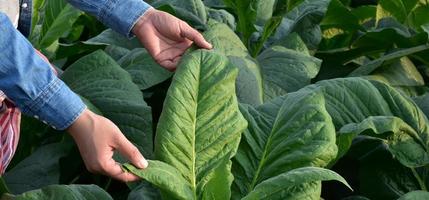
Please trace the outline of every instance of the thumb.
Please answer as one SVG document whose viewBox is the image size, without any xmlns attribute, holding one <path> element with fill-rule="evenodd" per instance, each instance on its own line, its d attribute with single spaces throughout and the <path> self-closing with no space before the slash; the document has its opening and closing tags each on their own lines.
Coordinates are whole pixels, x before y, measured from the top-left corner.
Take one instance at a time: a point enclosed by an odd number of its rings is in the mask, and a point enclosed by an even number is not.
<svg viewBox="0 0 429 200">
<path fill-rule="evenodd" d="M 120 135 L 118 139 L 117 140 L 117 145 L 115 148 L 134 165 L 139 168 L 144 169 L 148 167 L 148 163 L 147 161 L 140 152 L 137 147 L 135 147 L 121 132 Z"/>
<path fill-rule="evenodd" d="M 202 34 L 201 34 L 196 30 L 187 24 L 183 22 L 181 32 L 181 36 L 194 42 L 195 42 L 196 45 L 202 48 L 208 49 L 212 49 L 212 45 L 208 42 L 205 39 Z"/>
</svg>

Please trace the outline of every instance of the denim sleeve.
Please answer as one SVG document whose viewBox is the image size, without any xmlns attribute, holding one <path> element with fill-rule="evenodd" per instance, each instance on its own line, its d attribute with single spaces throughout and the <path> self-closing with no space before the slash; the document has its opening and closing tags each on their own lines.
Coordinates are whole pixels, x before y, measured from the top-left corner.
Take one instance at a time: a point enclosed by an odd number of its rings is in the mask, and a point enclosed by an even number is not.
<svg viewBox="0 0 429 200">
<path fill-rule="evenodd" d="M 131 37 L 132 35 L 131 31 L 137 21 L 151 6 L 143 1 L 141 0 L 66 0 L 71 4 L 77 8 L 86 12 L 94 16 L 103 23 L 117 32 L 121 34 L 126 36 Z"/>
<path fill-rule="evenodd" d="M 15 29 L 9 19 L 5 14 L 0 12 L 0 88 L 21 110 L 25 114 L 36 118 L 47 123 L 55 129 L 64 130 L 72 124 L 83 111 L 86 107 L 79 97 L 66 86 L 52 71 L 49 64 L 44 61 L 35 51 L 32 46 L 23 35 Z"/>
</svg>

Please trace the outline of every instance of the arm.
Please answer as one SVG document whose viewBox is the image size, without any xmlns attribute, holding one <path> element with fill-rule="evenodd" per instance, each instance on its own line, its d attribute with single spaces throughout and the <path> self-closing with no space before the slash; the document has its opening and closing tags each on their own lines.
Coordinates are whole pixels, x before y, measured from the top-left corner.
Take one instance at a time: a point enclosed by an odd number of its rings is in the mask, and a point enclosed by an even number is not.
<svg viewBox="0 0 429 200">
<path fill-rule="evenodd" d="M 110 121 L 89 111 L 79 97 L 68 88 L 52 71 L 48 63 L 43 60 L 35 51 L 32 46 L 14 27 L 6 15 L 0 12 L 0 89 L 21 109 L 24 114 L 33 116 L 47 123 L 54 128 L 60 130 L 66 129 L 74 138 L 78 146 L 85 164 L 90 171 L 95 172 L 102 173 L 124 181 L 128 181 L 137 180 L 138 178 L 128 173 L 122 172 L 121 168 L 112 158 L 114 150 L 117 150 L 131 161 L 135 165 L 141 168 L 145 168 L 148 164 L 135 146 L 130 143 L 116 126 Z"/>
<path fill-rule="evenodd" d="M 6 15 L 0 12 L 0 89 L 21 109 L 23 113 L 49 123 L 55 129 L 63 130 L 72 124 L 85 108 L 85 106 L 78 96 L 71 91 L 52 71 L 49 65 L 41 57 L 37 55 L 31 44 L 15 29 Z"/>
</svg>

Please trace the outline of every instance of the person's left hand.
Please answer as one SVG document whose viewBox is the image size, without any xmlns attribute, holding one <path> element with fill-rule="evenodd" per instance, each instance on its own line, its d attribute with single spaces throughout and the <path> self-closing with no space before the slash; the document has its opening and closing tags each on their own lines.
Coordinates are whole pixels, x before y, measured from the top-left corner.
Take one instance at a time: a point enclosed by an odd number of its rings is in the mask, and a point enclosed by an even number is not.
<svg viewBox="0 0 429 200">
<path fill-rule="evenodd" d="M 175 70 L 179 61 L 186 50 L 195 42 L 196 45 L 202 48 L 211 49 L 212 45 L 206 41 L 202 35 L 196 30 L 191 27 L 185 22 L 165 12 L 150 8 L 137 22 L 132 31 L 141 42 L 158 64 L 171 71 Z"/>
<path fill-rule="evenodd" d="M 128 172 L 123 171 L 120 164 L 116 162 L 113 158 L 114 151 L 118 151 L 134 165 L 142 170 L 148 166 L 148 162 L 134 145 L 127 139 L 116 125 L 105 117 L 98 115 L 87 109 L 86 109 L 67 130 L 74 139 L 78 147 L 85 165 L 90 172 L 95 173 L 100 173 L 125 182 L 136 181 L 140 179 L 140 178 Z"/>
</svg>

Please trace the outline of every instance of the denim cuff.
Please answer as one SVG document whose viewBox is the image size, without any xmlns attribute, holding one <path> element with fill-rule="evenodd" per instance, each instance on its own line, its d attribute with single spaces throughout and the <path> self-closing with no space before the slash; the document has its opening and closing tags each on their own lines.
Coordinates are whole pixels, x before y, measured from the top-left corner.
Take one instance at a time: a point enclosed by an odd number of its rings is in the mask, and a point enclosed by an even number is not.
<svg viewBox="0 0 429 200">
<path fill-rule="evenodd" d="M 98 16 L 100 20 L 106 25 L 121 34 L 126 36 L 130 38 L 133 36 L 132 29 L 138 20 L 151 6 L 143 1 L 141 0 L 129 0 L 125 1 L 117 0 L 112 0 L 107 2 L 101 10 Z"/>
<path fill-rule="evenodd" d="M 79 96 L 72 91 L 70 89 L 64 82 L 57 78 L 55 78 L 46 87 L 34 100 L 25 106 L 22 110 L 24 114 L 35 117 L 35 118 L 40 120 L 49 125 L 53 128 L 57 130 L 64 130 L 70 126 L 80 115 L 85 109 L 86 105 L 82 101 Z"/>
</svg>

